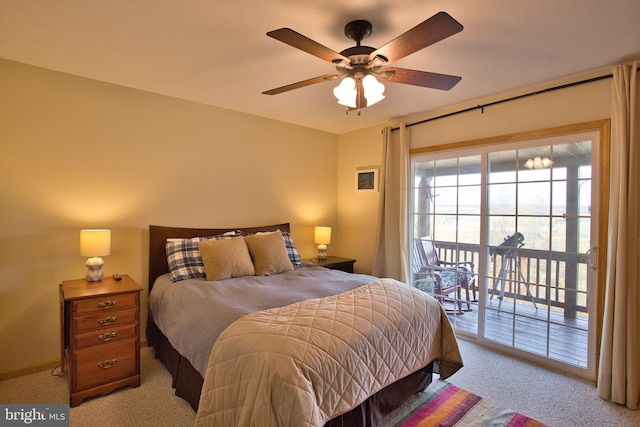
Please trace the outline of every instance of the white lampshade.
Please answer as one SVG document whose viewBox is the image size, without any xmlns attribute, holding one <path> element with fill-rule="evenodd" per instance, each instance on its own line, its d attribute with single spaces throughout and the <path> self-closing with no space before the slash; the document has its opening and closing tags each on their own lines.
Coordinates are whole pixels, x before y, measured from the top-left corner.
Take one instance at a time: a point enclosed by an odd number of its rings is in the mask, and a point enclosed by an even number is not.
<svg viewBox="0 0 640 427">
<path fill-rule="evenodd" d="M 355 79 L 352 77 L 345 77 L 342 81 L 333 91 L 334 95 L 338 99 L 338 103 L 346 107 L 355 108 L 364 107 L 357 105 L 358 91 L 358 86 L 360 86 L 366 99 L 366 106 L 371 106 L 385 98 L 383 94 L 385 89 L 384 85 L 377 80 L 374 75 L 368 74 L 361 78 L 362 73 L 356 74 Z"/>
<path fill-rule="evenodd" d="M 110 255 L 111 235 L 111 230 L 97 229 L 88 229 L 80 231 L 80 255 L 84 257 L 91 257 L 86 261 L 87 271 L 85 277 L 87 281 L 100 281 L 103 277 L 102 269 L 104 262 L 100 257 Z"/>
<path fill-rule="evenodd" d="M 326 245 L 331 243 L 331 227 L 316 226 L 314 234 L 314 241 L 318 246 L 318 260 L 325 260 L 327 257 L 327 247 Z"/>
<path fill-rule="evenodd" d="M 334 88 L 333 92 L 335 97 L 338 99 L 338 103 L 342 105 L 347 107 L 356 108 L 356 100 L 357 94 L 356 87 L 356 83 L 354 79 L 350 77 L 345 77 L 342 81 L 338 86 Z"/>
<path fill-rule="evenodd" d="M 81 230 L 80 239 L 80 252 L 81 256 L 86 257 L 106 256 L 110 255 L 111 235 L 111 230 L 101 229 L 87 229 L 85 230 Z"/>
<path fill-rule="evenodd" d="M 330 244 L 331 242 L 331 227 L 327 227 L 317 226 L 315 228 L 314 238 L 314 242 L 317 244 Z"/>
<path fill-rule="evenodd" d="M 367 106 L 370 106 L 384 99 L 385 97 L 383 93 L 385 89 L 384 85 L 377 80 L 374 76 L 369 74 L 363 78 L 362 83 L 364 90 L 364 95 L 367 100 Z"/>
</svg>

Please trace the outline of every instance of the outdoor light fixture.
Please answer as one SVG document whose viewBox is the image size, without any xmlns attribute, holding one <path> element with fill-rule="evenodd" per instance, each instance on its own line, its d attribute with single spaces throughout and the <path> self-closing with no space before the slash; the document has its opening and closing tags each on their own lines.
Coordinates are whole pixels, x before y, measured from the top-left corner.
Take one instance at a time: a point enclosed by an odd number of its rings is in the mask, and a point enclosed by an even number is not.
<svg viewBox="0 0 640 427">
<path fill-rule="evenodd" d="M 523 166 L 529 169 L 537 169 L 548 168 L 552 166 L 554 162 L 547 157 L 542 158 L 538 157 L 533 158 L 535 159 L 528 159 Z"/>
</svg>

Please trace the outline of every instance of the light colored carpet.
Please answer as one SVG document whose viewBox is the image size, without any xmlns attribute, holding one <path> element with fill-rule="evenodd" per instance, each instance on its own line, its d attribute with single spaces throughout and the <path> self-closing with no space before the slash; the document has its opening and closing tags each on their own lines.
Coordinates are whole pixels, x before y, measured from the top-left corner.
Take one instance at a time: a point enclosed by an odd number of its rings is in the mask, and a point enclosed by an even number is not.
<svg viewBox="0 0 640 427">
<path fill-rule="evenodd" d="M 141 386 L 137 388 L 126 387 L 105 395 L 85 400 L 81 405 L 70 409 L 70 426 L 102 427 L 159 426 L 192 426 L 195 421 L 195 413 L 188 403 L 174 394 L 174 390 L 171 386 L 171 376 L 164 366 L 156 359 L 152 347 L 141 348 Z M 48 370 L 0 382 L 0 403 L 41 404 L 69 403 L 67 378 L 52 376 Z"/>
<path fill-rule="evenodd" d="M 460 340 L 460 346 L 465 366 L 447 381 L 503 406 L 522 413 L 554 427 L 627 427 L 640 425 L 640 411 L 633 411 L 598 398 L 594 386 L 590 383 L 502 355 L 471 342 Z M 70 410 L 70 425 L 74 427 L 193 426 L 196 414 L 185 401 L 175 396 L 171 384 L 171 377 L 162 364 L 156 359 L 152 348 L 142 348 L 141 353 L 142 385 L 138 388 L 127 387 L 106 395 L 90 399 Z M 49 370 L 0 382 L 0 403 L 69 403 L 66 378 L 51 376 Z"/>
<path fill-rule="evenodd" d="M 509 408 L 554 427 L 623 427 L 640 426 L 640 411 L 632 411 L 622 406 L 600 399 L 597 395 L 595 385 L 587 381 L 553 371 L 506 356 L 471 342 L 460 339 L 459 344 L 465 367 L 447 379 L 448 382 L 492 401 L 504 407 Z"/>
</svg>

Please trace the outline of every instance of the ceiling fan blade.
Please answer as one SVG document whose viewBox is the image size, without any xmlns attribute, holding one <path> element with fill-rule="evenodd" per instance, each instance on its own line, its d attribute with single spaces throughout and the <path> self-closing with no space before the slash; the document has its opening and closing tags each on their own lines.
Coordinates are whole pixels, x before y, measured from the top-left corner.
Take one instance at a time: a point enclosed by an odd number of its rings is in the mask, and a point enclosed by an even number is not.
<svg viewBox="0 0 640 427">
<path fill-rule="evenodd" d="M 317 42 L 306 37 L 288 28 L 282 28 L 280 29 L 271 31 L 267 33 L 268 36 L 315 56 L 328 62 L 335 62 L 345 61 L 349 64 L 350 60 L 344 56 L 322 45 Z"/>
<path fill-rule="evenodd" d="M 334 80 L 339 77 L 334 74 L 329 74 L 320 76 L 302 81 L 284 86 L 270 90 L 262 92 L 263 94 L 270 95 L 274 95 L 300 88 L 330 80 Z"/>
<path fill-rule="evenodd" d="M 377 56 L 382 56 L 386 58 L 389 63 L 395 62 L 415 52 L 442 40 L 461 31 L 464 27 L 446 12 L 440 12 L 420 24 L 394 39 L 370 54 L 371 61 Z"/>
<path fill-rule="evenodd" d="M 449 90 L 455 86 L 461 79 L 461 77 L 457 76 L 421 71 L 407 69 L 394 67 L 385 68 L 381 73 L 381 79 L 392 82 L 443 90 Z M 394 73 L 389 78 L 384 76 L 388 73 Z"/>
</svg>

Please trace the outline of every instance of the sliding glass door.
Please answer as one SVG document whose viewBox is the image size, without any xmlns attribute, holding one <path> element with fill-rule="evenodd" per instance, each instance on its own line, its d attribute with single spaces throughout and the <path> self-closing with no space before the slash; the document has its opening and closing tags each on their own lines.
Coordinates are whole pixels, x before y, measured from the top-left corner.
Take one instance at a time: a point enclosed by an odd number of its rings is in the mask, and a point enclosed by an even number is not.
<svg viewBox="0 0 640 427">
<path fill-rule="evenodd" d="M 458 333 L 475 337 L 480 341 L 557 365 L 561 365 L 586 377 L 594 376 L 595 358 L 593 324 L 596 293 L 591 289 L 596 280 L 590 249 L 597 243 L 598 162 L 599 131 L 586 131 L 479 147 L 471 150 L 442 152 L 412 156 L 413 189 L 412 194 L 412 282 L 414 286 L 432 294 L 442 303 Z M 426 256 L 432 248 L 436 257 Z"/>
</svg>

